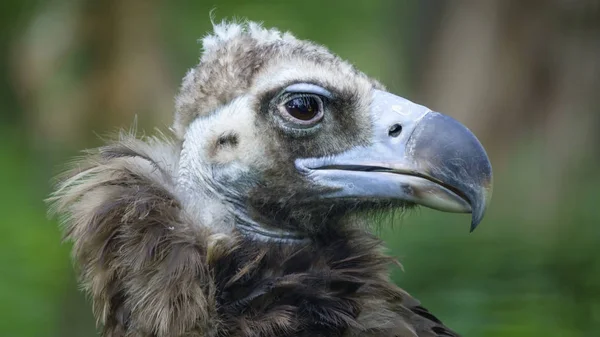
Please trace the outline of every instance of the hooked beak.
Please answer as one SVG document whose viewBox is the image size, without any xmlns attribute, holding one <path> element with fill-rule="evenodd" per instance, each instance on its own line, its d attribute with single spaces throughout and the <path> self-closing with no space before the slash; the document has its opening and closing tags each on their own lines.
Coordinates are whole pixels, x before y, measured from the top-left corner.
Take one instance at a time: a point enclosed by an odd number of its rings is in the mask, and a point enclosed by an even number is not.
<svg viewBox="0 0 600 337">
<path fill-rule="evenodd" d="M 371 112 L 373 123 L 373 138 L 370 146 L 354 148 L 338 155 L 319 158 L 297 159 L 296 164 L 297 169 L 304 173 L 318 185 L 328 188 L 331 192 L 321 196 L 325 198 L 379 198 L 398 199 L 447 212 L 472 213 L 471 232 L 475 229 L 482 219 L 492 194 L 492 168 L 486 152 L 476 137 L 464 126 L 454 119 L 384 91 L 374 90 Z"/>
</svg>

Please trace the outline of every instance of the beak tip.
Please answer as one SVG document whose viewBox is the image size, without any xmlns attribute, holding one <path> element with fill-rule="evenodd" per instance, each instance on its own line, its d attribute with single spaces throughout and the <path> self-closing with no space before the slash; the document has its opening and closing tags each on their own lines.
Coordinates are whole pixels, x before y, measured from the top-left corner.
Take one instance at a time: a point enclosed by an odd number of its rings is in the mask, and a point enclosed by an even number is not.
<svg viewBox="0 0 600 337">
<path fill-rule="evenodd" d="M 472 233 L 478 226 L 481 222 L 483 218 L 484 213 L 483 210 L 479 210 L 477 211 L 472 213 L 472 217 L 470 229 L 470 233 Z"/>
<path fill-rule="evenodd" d="M 479 222 L 474 220 L 471 223 L 471 224 L 470 228 L 469 233 L 471 233 L 476 229 L 479 224 Z"/>
<path fill-rule="evenodd" d="M 482 203 L 477 203 L 473 205 L 472 212 L 472 216 L 470 229 L 470 233 L 472 233 L 478 226 L 481 222 L 483 218 L 486 211 L 489 199 L 483 199 L 486 200 Z"/>
<path fill-rule="evenodd" d="M 475 202 L 475 205 L 473 205 L 471 226 L 469 231 L 472 232 L 476 229 L 483 219 L 491 200 L 492 194 L 492 188 L 493 184 L 492 181 L 491 164 L 487 182 L 482 185 L 486 187 L 482 188 L 478 198 L 479 202 Z"/>
</svg>

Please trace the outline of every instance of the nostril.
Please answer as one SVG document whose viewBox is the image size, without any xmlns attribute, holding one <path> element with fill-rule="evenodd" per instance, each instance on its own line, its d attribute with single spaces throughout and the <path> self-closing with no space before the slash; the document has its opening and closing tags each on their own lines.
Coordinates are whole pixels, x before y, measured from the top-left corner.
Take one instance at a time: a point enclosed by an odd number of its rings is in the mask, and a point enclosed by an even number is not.
<svg viewBox="0 0 600 337">
<path fill-rule="evenodd" d="M 402 130 L 402 126 L 399 124 L 395 124 L 390 127 L 388 132 L 389 136 L 394 137 L 398 137 L 400 134 Z"/>
</svg>

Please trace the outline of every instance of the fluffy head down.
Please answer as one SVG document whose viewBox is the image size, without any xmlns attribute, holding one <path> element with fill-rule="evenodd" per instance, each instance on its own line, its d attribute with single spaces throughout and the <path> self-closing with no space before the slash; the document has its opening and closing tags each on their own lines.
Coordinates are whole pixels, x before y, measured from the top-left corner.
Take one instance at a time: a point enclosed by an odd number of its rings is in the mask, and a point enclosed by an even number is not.
<svg viewBox="0 0 600 337">
<path fill-rule="evenodd" d="M 176 99 L 176 106 L 173 129 L 178 137 L 182 138 L 188 125 L 199 116 L 205 116 L 239 96 L 245 93 L 251 88 L 261 91 L 261 81 L 267 81 L 265 77 L 279 71 L 280 75 L 278 79 L 268 78 L 268 83 L 277 80 L 282 83 L 297 76 L 300 69 L 307 80 L 313 78 L 328 78 L 337 85 L 351 86 L 358 80 L 369 82 L 372 86 L 382 89 L 382 85 L 355 69 L 352 65 L 333 54 L 326 48 L 309 41 L 299 40 L 290 33 L 262 27 L 259 23 L 252 22 L 238 23 L 223 22 L 214 25 L 213 32 L 202 39 L 203 51 L 198 65 L 188 71 L 182 82 L 179 94 Z M 350 79 L 349 83 L 343 82 Z"/>
</svg>

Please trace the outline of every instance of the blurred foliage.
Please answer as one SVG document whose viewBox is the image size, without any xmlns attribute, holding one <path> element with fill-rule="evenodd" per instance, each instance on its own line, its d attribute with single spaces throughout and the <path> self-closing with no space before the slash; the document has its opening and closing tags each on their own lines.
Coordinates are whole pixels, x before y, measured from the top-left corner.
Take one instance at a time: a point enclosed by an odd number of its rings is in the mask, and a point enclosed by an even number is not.
<svg viewBox="0 0 600 337">
<path fill-rule="evenodd" d="M 468 217 L 420 209 L 397 219 L 381 233 L 406 270 L 394 270 L 394 279 L 449 325 L 468 336 L 600 336 L 600 231 L 598 156 L 594 127 L 599 126 L 598 75 L 598 7 L 594 1 L 577 2 L 564 10 L 564 2 L 373 1 L 347 0 L 323 1 L 167 1 L 3 0 L 0 6 L 0 161 L 0 208 L 3 234 L 0 238 L 0 335 L 17 337 L 95 336 L 91 307 L 77 287 L 69 256 L 69 245 L 62 245 L 57 223 L 46 218 L 44 199 L 50 189 L 49 181 L 63 163 L 80 150 L 100 143 L 94 133 L 103 134 L 117 127 L 127 127 L 137 113 L 143 126 L 167 126 L 172 114 L 172 98 L 185 71 L 197 62 L 200 46 L 196 41 L 210 29 L 209 11 L 216 7 L 216 18 L 247 18 L 294 32 L 298 37 L 316 40 L 406 97 L 417 97 L 459 118 L 483 138 L 495 168 L 495 190 L 491 207 L 479 230 L 468 235 Z M 462 77 L 483 80 L 487 87 L 473 94 L 482 82 L 461 83 Z M 464 33 L 485 33 L 492 24 L 501 27 L 482 37 Z M 464 71 L 461 61 L 484 70 Z M 470 113 L 459 104 L 478 102 Z M 453 22 L 467 22 L 466 30 L 456 29 Z M 533 69 L 540 70 L 532 79 L 523 76 Z M 562 61 L 561 50 L 576 56 Z M 488 45 L 492 52 L 478 54 Z M 570 86 L 575 82 L 583 83 L 580 88 Z M 558 81 L 549 75 L 559 72 Z"/>
</svg>

